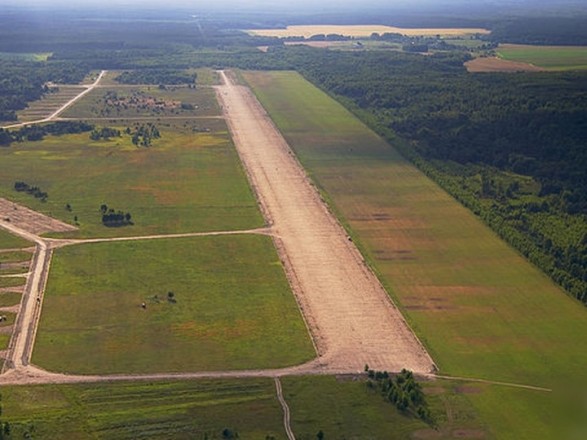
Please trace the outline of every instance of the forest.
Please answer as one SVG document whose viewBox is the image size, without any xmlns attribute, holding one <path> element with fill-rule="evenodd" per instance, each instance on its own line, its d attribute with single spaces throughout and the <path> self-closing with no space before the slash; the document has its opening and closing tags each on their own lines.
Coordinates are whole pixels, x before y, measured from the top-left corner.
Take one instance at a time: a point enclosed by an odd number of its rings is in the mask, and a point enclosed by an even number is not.
<svg viewBox="0 0 587 440">
<path fill-rule="evenodd" d="M 195 85 L 197 74 L 178 70 L 168 69 L 151 69 L 147 70 L 138 70 L 122 72 L 116 79 L 116 81 L 122 84 L 130 84 L 134 85 L 139 84 L 164 85 L 183 85 L 181 84 Z"/>
</svg>

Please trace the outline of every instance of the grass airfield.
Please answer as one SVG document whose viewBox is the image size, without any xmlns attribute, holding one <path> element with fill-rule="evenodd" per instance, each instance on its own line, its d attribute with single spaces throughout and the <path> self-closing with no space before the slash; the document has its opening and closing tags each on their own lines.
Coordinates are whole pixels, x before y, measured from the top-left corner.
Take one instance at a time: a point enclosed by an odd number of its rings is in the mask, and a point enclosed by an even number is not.
<svg viewBox="0 0 587 440">
<path fill-rule="evenodd" d="M 260 72 L 243 74 L 333 208 L 344 221 L 351 234 L 430 352 L 444 374 L 550 387 L 560 390 L 571 382 L 581 387 L 586 378 L 582 365 L 587 364 L 587 348 L 575 335 L 587 330 L 586 309 L 566 294 L 504 243 L 468 211 L 451 198 L 363 125 L 344 108 L 296 74 L 289 72 Z M 560 419 L 555 407 L 556 399 L 543 396 L 536 398 L 534 390 L 514 393 L 505 416 L 499 396 L 505 393 L 498 388 L 488 387 L 470 400 L 478 411 L 481 420 L 492 420 L 491 428 L 497 438 L 542 438 L 557 438 Z M 551 420 L 540 417 L 547 412 L 551 414 Z"/>
</svg>

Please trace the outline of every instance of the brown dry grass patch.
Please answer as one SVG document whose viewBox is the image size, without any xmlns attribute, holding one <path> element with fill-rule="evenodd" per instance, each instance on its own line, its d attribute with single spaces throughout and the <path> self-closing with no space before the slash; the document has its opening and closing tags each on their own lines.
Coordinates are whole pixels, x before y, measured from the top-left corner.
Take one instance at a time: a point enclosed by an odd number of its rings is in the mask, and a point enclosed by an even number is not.
<svg viewBox="0 0 587 440">
<path fill-rule="evenodd" d="M 520 71 L 531 72 L 544 71 L 545 69 L 539 67 L 528 63 L 510 61 L 495 57 L 480 57 L 465 63 L 467 70 L 472 73 L 489 72 L 522 72 Z"/>
</svg>

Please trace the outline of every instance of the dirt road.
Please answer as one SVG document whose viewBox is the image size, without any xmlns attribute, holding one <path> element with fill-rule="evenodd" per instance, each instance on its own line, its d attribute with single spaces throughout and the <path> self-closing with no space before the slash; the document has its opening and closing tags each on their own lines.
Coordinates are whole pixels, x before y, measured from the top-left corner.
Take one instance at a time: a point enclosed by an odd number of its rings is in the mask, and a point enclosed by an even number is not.
<svg viewBox="0 0 587 440">
<path fill-rule="evenodd" d="M 276 234 L 274 239 L 300 307 L 314 340 L 323 371 L 361 372 L 367 363 L 373 369 L 396 371 L 406 368 L 416 372 L 427 373 L 434 370 L 434 363 L 415 336 L 375 276 L 364 263 L 363 258 L 321 199 L 287 144 L 249 89 L 235 84 L 223 71 L 219 73 L 225 84 L 217 87 L 217 93 L 239 154 L 267 219 Z"/>
</svg>

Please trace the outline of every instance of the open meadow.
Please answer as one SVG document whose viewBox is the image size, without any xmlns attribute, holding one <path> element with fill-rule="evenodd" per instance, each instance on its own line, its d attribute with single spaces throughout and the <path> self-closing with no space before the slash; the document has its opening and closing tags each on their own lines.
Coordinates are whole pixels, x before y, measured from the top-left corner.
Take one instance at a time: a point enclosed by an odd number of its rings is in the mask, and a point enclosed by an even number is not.
<svg viewBox="0 0 587 440">
<path fill-rule="evenodd" d="M 223 121 L 219 120 L 176 120 L 169 122 L 153 122 L 160 133 L 160 138 L 153 139 L 150 147 L 135 146 L 130 135 L 125 134 L 105 140 L 91 140 L 89 133 L 45 137 L 44 141 L 17 143 L 1 150 L 0 196 L 79 227 L 79 232 L 69 232 L 67 236 L 111 236 L 246 229 L 262 226 L 263 221 Z M 133 225 L 118 227 L 107 227 L 102 224 L 102 204 L 113 210 L 131 214 Z M 46 203 L 24 192 L 15 192 L 14 185 L 18 180 L 36 186 L 49 194 Z M 133 131 L 146 123 L 134 121 L 104 121 L 103 125 L 123 131 L 130 126 Z"/>
<path fill-rule="evenodd" d="M 315 35 L 324 34 L 324 35 L 333 34 L 341 35 L 351 37 L 368 37 L 375 33 L 383 34 L 386 33 L 397 33 L 409 36 L 435 36 L 437 35 L 454 37 L 459 36 L 475 34 L 488 34 L 489 30 L 478 28 L 404 28 L 380 25 L 295 25 L 280 29 L 251 29 L 246 31 L 250 34 L 254 35 L 285 38 L 290 37 L 302 37 L 309 38 Z"/>
<path fill-rule="evenodd" d="M 54 385 L 3 387 L 2 392 L 3 418 L 10 421 L 12 438 L 70 439 L 74 440 L 97 439 L 108 439 L 131 440 L 144 438 L 155 439 L 206 439 L 213 440 L 229 438 L 225 434 L 231 433 L 243 439 L 286 438 L 283 428 L 281 409 L 275 395 L 275 389 L 272 379 L 252 379 L 248 380 L 215 380 L 123 383 L 72 385 Z"/>
<path fill-rule="evenodd" d="M 500 44 L 496 51 L 499 56 L 504 59 L 510 61 L 526 63 L 540 67 L 549 70 L 568 70 L 587 69 L 587 46 L 540 46 L 509 44 Z"/>
<path fill-rule="evenodd" d="M 443 374 L 558 388 L 569 383 L 583 384 L 586 377 L 583 367 L 587 362 L 587 343 L 576 336 L 587 331 L 587 311 L 503 242 L 478 219 L 454 200 L 336 102 L 293 72 L 265 72 L 243 74 L 334 210 L 338 214 L 388 290 L 430 352 Z M 492 418 L 491 430 L 499 438 L 535 438 L 538 432 L 542 438 L 556 438 L 555 424 L 537 417 L 549 409 L 554 418 L 553 399 L 533 399 L 534 391 L 520 391 L 509 404 L 506 418 L 517 422 L 509 425 L 495 395 L 497 388 L 489 387 L 484 398 L 471 399 L 483 420 Z M 543 412 L 536 412 L 535 405 L 543 405 Z"/>
<path fill-rule="evenodd" d="M 256 235 L 237 235 L 232 236 L 90 244 L 68 247 L 57 251 L 53 259 L 36 346 L 32 362 L 50 371 L 89 374 L 201 371 L 283 367 L 302 363 L 315 357 L 312 343 L 270 238 Z"/>
</svg>

